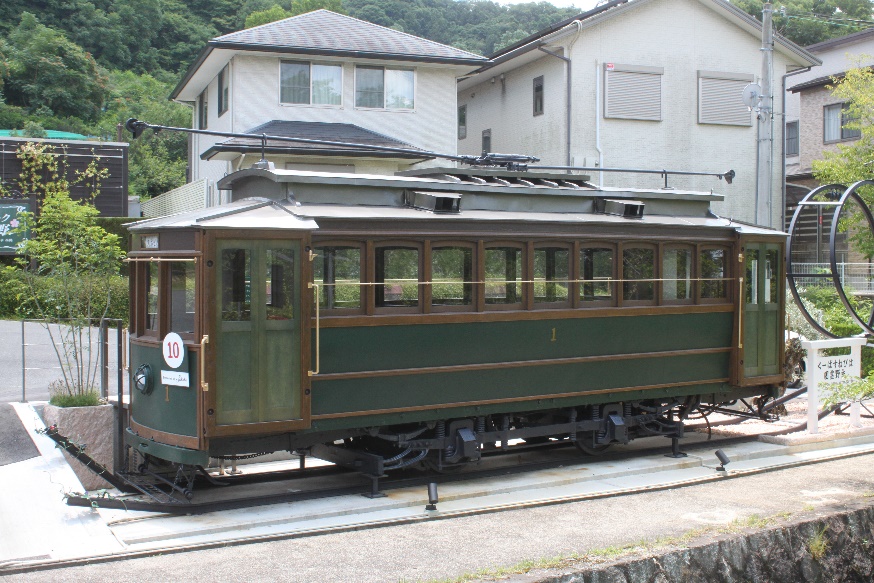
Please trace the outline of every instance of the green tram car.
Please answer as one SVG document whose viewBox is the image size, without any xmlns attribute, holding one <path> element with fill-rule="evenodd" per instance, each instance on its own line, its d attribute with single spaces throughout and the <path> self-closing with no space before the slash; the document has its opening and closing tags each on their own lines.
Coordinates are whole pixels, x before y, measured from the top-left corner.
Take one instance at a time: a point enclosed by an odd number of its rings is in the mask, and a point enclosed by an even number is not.
<svg viewBox="0 0 874 583">
<path fill-rule="evenodd" d="M 643 435 L 681 436 L 683 419 L 693 411 L 744 398 L 775 396 L 783 380 L 784 234 L 716 217 L 709 206 L 723 197 L 711 192 L 595 187 L 579 174 L 447 168 L 380 176 L 251 168 L 224 177 L 218 188 L 231 191 L 229 204 L 131 224 L 131 407 L 126 443 L 150 460 L 194 468 L 207 465 L 210 458 L 289 450 L 363 468 L 372 476 L 410 464 L 444 468 L 478 459 L 483 451 L 524 442 L 570 441 L 589 454 Z"/>
</svg>

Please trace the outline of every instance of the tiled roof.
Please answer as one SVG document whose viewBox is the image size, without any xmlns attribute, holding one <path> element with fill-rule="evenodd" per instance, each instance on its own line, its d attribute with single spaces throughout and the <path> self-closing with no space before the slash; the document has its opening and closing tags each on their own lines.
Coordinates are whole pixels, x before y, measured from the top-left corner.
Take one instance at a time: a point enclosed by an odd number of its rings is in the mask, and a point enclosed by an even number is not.
<svg viewBox="0 0 874 583">
<path fill-rule="evenodd" d="M 421 151 L 423 154 L 383 152 L 362 148 L 334 145 L 276 140 L 267 140 L 265 150 L 270 153 L 306 155 L 335 155 L 424 159 L 430 157 L 426 151 L 394 138 L 352 124 L 338 123 L 273 120 L 249 130 L 245 133 L 350 143 Z M 235 137 L 216 144 L 203 153 L 200 158 L 207 159 L 220 152 L 249 152 L 260 151 L 262 141 L 257 138 L 241 138 Z"/>
<path fill-rule="evenodd" d="M 340 56 L 378 56 L 411 60 L 474 64 L 486 62 L 486 58 L 479 55 L 330 11 L 322 9 L 256 27 L 232 33 L 212 39 L 209 44 L 215 47 L 242 48 L 272 50 L 281 49 L 285 51 L 315 54 L 332 54 Z"/>
</svg>

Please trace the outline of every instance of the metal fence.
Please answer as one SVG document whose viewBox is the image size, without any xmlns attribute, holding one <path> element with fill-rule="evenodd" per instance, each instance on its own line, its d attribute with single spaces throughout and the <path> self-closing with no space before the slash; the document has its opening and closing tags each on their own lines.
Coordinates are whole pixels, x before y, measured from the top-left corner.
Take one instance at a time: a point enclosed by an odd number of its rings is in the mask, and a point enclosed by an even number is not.
<svg viewBox="0 0 874 583">
<path fill-rule="evenodd" d="M 120 401 L 123 390 L 124 382 L 123 376 L 126 365 L 126 350 L 124 343 L 126 329 L 121 328 L 123 321 L 116 319 L 100 319 L 96 327 L 86 327 L 84 334 L 85 338 L 78 341 L 75 350 L 81 352 L 74 358 L 89 370 L 88 378 L 99 379 L 100 396 L 105 399 L 109 399 L 111 372 L 115 372 L 115 386 Z M 21 320 L 21 335 L 22 391 L 21 402 L 27 402 L 27 379 L 28 371 L 58 371 L 59 378 L 63 376 L 64 368 L 57 354 L 71 351 L 69 339 L 65 339 L 70 333 L 69 318 L 53 321 L 34 319 Z M 48 334 L 48 338 L 35 342 L 28 342 L 26 323 L 37 323 L 44 327 Z M 116 366 L 110 366 L 110 341 L 109 336 L 110 324 L 115 324 L 118 330 L 116 337 Z M 40 366 L 28 366 L 28 348 L 41 352 Z M 39 347 L 48 347 L 52 349 L 40 351 Z M 50 358 L 48 365 L 45 361 L 46 353 Z"/>
<path fill-rule="evenodd" d="M 874 263 L 837 263 L 838 273 L 841 284 L 847 292 L 864 295 L 874 294 Z M 792 270 L 795 275 L 796 286 L 802 287 L 833 286 L 830 278 L 817 278 L 813 277 L 805 278 L 803 274 L 831 274 L 831 265 L 827 263 L 793 263 Z"/>
</svg>

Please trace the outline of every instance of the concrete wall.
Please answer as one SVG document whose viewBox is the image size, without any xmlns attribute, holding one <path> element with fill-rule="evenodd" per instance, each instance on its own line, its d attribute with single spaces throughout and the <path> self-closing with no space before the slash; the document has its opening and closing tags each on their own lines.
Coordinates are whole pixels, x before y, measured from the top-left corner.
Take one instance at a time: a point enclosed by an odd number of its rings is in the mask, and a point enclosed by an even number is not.
<svg viewBox="0 0 874 583">
<path fill-rule="evenodd" d="M 754 220 L 756 169 L 756 127 L 698 124 L 698 70 L 761 76 L 761 40 L 697 0 L 652 0 L 584 29 L 572 46 L 573 76 L 572 155 L 575 166 L 598 159 L 596 133 L 599 125 L 603 167 L 660 168 L 714 172 L 737 171 L 737 178 L 731 187 L 713 177 L 670 178 L 673 187 L 716 191 L 727 196 L 725 202 L 715 204 L 716 213 L 748 221 Z M 508 87 L 502 96 L 487 78 L 477 85 L 459 92 L 459 104 L 468 104 L 468 139 L 460 141 L 460 153 L 477 153 L 482 129 L 491 125 L 493 151 L 512 151 L 540 156 L 547 163 L 565 163 L 563 108 L 564 104 L 563 62 L 547 55 L 506 75 Z M 603 113 L 603 63 L 659 67 L 664 69 L 662 80 L 662 121 L 645 121 L 604 118 Z M 780 126 L 775 124 L 772 224 L 779 227 L 781 214 Z M 546 113 L 539 119 L 531 119 L 531 79 L 541 73 L 546 77 Z M 659 176 L 603 173 L 604 185 L 657 186 Z M 779 79 L 786 71 L 790 60 L 775 50 L 774 74 L 779 92 Z M 567 47 L 576 36 L 571 34 L 549 45 Z M 778 101 L 774 118 L 782 119 Z"/>
</svg>

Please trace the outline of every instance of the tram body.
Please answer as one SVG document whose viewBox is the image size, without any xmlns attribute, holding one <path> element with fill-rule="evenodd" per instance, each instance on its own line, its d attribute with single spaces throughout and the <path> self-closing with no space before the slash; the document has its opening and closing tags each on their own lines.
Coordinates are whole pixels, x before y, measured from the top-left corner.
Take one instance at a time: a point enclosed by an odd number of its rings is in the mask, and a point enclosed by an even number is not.
<svg viewBox="0 0 874 583">
<path fill-rule="evenodd" d="M 438 466 L 476 459 L 482 450 L 516 437 L 579 441 L 585 451 L 659 432 L 674 415 L 685 415 L 699 405 L 775 395 L 783 380 L 784 234 L 715 217 L 709 207 L 720 195 L 684 191 L 596 188 L 580 175 L 438 168 L 394 177 L 249 168 L 226 177 L 218 186 L 232 192 L 230 204 L 131 224 L 131 408 L 126 443 L 146 457 L 189 466 L 207 466 L 210 457 L 288 450 L 321 451 L 320 446 L 382 456 L 388 465 L 423 460 Z M 174 333 L 183 346 L 174 360 Z"/>
</svg>

